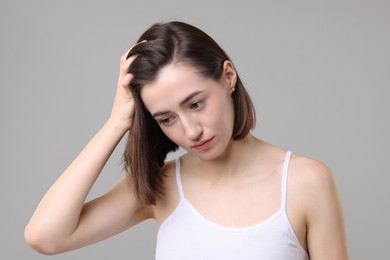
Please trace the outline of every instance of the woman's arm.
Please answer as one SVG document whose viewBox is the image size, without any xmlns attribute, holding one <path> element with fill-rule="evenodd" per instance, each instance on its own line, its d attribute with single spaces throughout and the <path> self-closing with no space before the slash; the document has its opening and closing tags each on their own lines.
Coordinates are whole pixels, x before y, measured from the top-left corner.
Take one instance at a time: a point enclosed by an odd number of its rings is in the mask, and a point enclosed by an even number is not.
<svg viewBox="0 0 390 260">
<path fill-rule="evenodd" d="M 326 260 L 330 259 L 335 260 L 345 260 L 349 259 L 343 214 L 342 208 L 335 180 L 332 173 L 326 166 L 319 162 L 314 161 L 308 164 L 305 170 L 305 198 L 307 222 L 307 241 L 309 254 L 312 260 Z"/>
<path fill-rule="evenodd" d="M 127 71 L 134 57 L 126 60 L 127 53 L 121 57 L 120 72 L 115 100 L 110 118 L 101 129 L 46 193 L 38 206 L 26 228 L 25 233 L 26 241 L 35 249 L 46 254 L 53 254 L 67 251 L 87 245 L 111 236 L 124 230 L 146 218 L 150 217 L 150 211 L 148 207 L 141 207 L 135 198 L 130 184 L 124 179 L 103 196 L 88 203 L 84 203 L 88 194 L 110 156 L 121 139 L 131 127 L 133 112 L 133 103 L 132 96 L 128 88 L 132 77 Z"/>
</svg>

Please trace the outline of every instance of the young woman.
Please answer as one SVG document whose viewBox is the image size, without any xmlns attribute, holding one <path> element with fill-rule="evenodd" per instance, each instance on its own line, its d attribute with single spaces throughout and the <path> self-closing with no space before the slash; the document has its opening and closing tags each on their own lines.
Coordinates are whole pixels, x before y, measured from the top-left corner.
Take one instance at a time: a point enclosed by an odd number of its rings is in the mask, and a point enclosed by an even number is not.
<svg viewBox="0 0 390 260">
<path fill-rule="evenodd" d="M 256 138 L 250 132 L 255 123 L 255 112 L 250 99 L 230 59 L 212 38 L 195 27 L 181 22 L 171 22 L 154 25 L 143 34 L 136 45 L 121 57 L 120 72 L 116 96 L 111 115 L 103 127 L 48 191 L 37 208 L 26 229 L 26 240 L 35 249 L 48 255 L 68 251 L 100 241 L 121 232 L 146 219 L 154 218 L 159 228 L 155 259 L 268 259 L 322 259 L 329 260 L 348 259 L 344 224 L 341 207 L 334 179 L 329 169 L 322 163 L 297 155 Z M 86 203 L 86 197 L 117 144 L 128 131 L 129 137 L 124 156 L 124 164 L 128 175 L 103 196 Z M 165 162 L 167 153 L 176 150 L 180 146 L 188 152 L 174 161 Z"/>
</svg>

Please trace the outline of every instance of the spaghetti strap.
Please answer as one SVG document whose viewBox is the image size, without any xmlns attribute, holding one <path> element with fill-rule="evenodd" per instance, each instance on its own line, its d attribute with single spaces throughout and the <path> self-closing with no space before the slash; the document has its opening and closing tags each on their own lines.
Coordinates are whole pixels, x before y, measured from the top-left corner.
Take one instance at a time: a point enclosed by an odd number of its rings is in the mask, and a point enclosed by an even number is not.
<svg viewBox="0 0 390 260">
<path fill-rule="evenodd" d="M 252 260 L 260 258 L 269 259 L 309 260 L 308 255 L 299 242 L 289 221 L 286 210 L 281 208 L 268 218 L 256 224 L 248 226 L 233 226 L 217 223 L 203 215 L 184 196 L 180 170 L 180 157 L 176 161 L 176 176 L 178 190 L 180 194 L 180 201 L 174 210 L 164 221 L 159 228 L 156 247 L 155 259 L 162 260 L 177 260 L 186 259 L 190 260 L 207 259 L 239 259 Z M 280 163 L 283 168 L 279 170 L 279 179 L 282 185 L 283 203 L 284 207 L 286 203 L 286 188 L 288 164 L 291 156 L 291 152 L 287 152 L 285 161 Z"/>
<path fill-rule="evenodd" d="M 176 160 L 176 180 L 178 191 L 179 191 L 180 199 L 184 199 L 184 193 L 181 180 L 180 171 L 180 158 L 179 156 Z"/>
<path fill-rule="evenodd" d="M 282 187 L 282 200 L 281 205 L 283 209 L 286 209 L 287 193 L 287 181 L 289 164 L 291 157 L 292 153 L 291 151 L 287 151 L 287 153 L 285 157 L 283 168 Z"/>
</svg>

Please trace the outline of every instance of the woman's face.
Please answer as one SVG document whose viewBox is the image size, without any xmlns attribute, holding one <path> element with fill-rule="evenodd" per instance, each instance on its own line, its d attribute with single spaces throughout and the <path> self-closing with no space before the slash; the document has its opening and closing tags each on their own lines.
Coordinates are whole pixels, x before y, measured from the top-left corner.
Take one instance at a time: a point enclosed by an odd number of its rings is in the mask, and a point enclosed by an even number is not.
<svg viewBox="0 0 390 260">
<path fill-rule="evenodd" d="M 203 77 L 198 74 L 196 69 L 183 63 L 171 64 L 165 67 L 160 71 L 156 80 L 150 84 L 143 86 L 141 93 L 141 97 L 146 107 L 160 126 L 165 135 L 178 145 L 189 152 L 198 156 L 203 159 L 213 159 L 222 155 L 225 151 L 228 145 L 232 140 L 232 134 L 234 119 L 234 107 L 231 95 L 234 90 L 236 79 L 236 73 L 233 66 L 230 61 L 225 61 L 222 74 L 221 80 L 217 81 Z"/>
</svg>

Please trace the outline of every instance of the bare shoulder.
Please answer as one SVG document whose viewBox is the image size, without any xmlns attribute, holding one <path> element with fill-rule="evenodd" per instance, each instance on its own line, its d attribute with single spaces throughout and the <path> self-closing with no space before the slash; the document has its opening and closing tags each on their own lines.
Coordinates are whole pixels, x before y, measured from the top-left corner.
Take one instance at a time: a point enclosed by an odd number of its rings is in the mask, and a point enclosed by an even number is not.
<svg viewBox="0 0 390 260">
<path fill-rule="evenodd" d="M 342 207 L 334 175 L 328 166 L 319 161 L 297 155 L 293 155 L 290 166 L 289 185 L 291 181 L 290 191 L 292 195 L 293 205 L 299 207 L 303 215 L 301 215 L 305 221 L 307 246 L 311 257 L 317 259 L 349 259 L 348 254 L 343 213 Z"/>
<path fill-rule="evenodd" d="M 336 188 L 335 178 L 330 168 L 326 165 L 320 161 L 314 159 L 294 154 L 293 155 L 290 162 L 289 171 L 290 172 L 289 176 L 296 185 L 300 185 L 300 187 L 305 189 L 300 190 L 307 196 L 311 195 L 316 196 L 329 192 L 334 192 Z"/>
<path fill-rule="evenodd" d="M 335 178 L 330 168 L 320 161 L 297 155 L 294 154 L 290 162 L 289 177 L 289 187 L 290 201 L 293 207 L 290 207 L 291 216 L 298 216 L 303 222 L 292 223 L 298 228 L 300 223 L 304 223 L 306 234 L 300 237 L 305 238 L 310 256 L 314 259 L 348 259 L 348 254 L 345 230 L 345 226 L 342 207 L 336 183 Z"/>
<path fill-rule="evenodd" d="M 307 226 L 314 221 L 317 221 L 323 217 L 319 214 L 327 214 L 339 210 L 334 208 L 335 205 L 339 205 L 339 198 L 336 184 L 334 176 L 329 167 L 320 161 L 303 156 L 293 154 L 290 162 L 288 180 L 288 191 L 290 202 L 299 213 L 300 217 L 304 219 Z"/>
<path fill-rule="evenodd" d="M 312 219 L 317 219 L 316 215 L 328 210 L 332 207 L 333 204 L 339 200 L 335 179 L 333 174 L 329 167 L 320 161 L 307 157 L 295 154 L 293 154 L 289 164 L 288 187 L 289 208 L 292 213 L 298 215 L 300 219 L 304 220 L 306 227 Z"/>
</svg>

